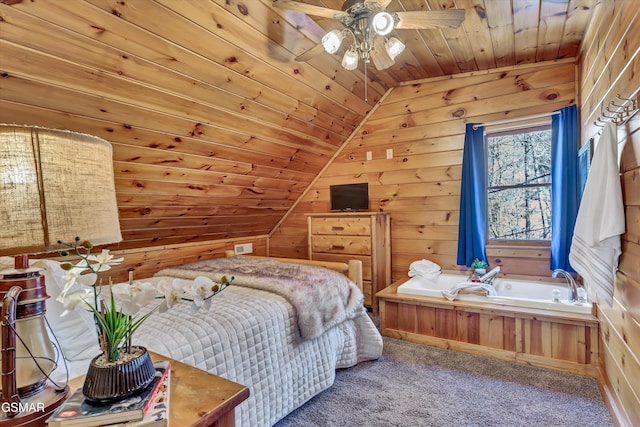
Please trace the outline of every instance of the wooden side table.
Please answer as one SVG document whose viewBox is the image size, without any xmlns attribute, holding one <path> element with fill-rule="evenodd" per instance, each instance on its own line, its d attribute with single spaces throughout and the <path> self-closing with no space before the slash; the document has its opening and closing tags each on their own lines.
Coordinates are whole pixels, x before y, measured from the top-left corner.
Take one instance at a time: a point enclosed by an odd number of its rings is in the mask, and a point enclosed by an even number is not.
<svg viewBox="0 0 640 427">
<path fill-rule="evenodd" d="M 171 362 L 170 411 L 170 427 L 190 426 L 195 427 L 235 427 L 235 407 L 248 398 L 251 393 L 247 387 L 228 380 L 161 355 L 150 353 L 153 361 L 167 360 Z M 83 386 L 84 376 L 69 380 L 69 386 L 71 390 Z"/>
</svg>

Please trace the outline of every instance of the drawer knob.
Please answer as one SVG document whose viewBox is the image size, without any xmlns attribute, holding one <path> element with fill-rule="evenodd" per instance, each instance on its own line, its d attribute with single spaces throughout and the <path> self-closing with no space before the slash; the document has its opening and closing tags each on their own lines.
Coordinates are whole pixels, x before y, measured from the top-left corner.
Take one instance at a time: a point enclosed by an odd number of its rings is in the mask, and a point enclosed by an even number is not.
<svg viewBox="0 0 640 427">
<path fill-rule="evenodd" d="M 344 229 L 344 227 L 342 226 L 332 226 L 332 230 L 337 231 L 343 231 Z"/>
<path fill-rule="evenodd" d="M 344 249 L 346 248 L 342 245 L 332 245 L 332 249 Z"/>
</svg>

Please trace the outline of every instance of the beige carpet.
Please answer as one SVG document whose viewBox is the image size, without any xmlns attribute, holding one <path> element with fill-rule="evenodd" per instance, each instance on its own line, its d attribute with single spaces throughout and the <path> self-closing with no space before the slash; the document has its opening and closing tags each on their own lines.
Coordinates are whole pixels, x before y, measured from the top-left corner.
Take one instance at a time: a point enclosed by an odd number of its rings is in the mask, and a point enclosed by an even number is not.
<svg viewBox="0 0 640 427">
<path fill-rule="evenodd" d="M 382 358 L 376 361 L 362 363 L 352 368 L 338 371 L 334 385 L 276 424 L 277 427 L 296 426 L 529 426 L 605 427 L 614 425 L 604 404 L 595 379 L 501 361 L 392 339 L 384 338 L 384 350 Z"/>
</svg>

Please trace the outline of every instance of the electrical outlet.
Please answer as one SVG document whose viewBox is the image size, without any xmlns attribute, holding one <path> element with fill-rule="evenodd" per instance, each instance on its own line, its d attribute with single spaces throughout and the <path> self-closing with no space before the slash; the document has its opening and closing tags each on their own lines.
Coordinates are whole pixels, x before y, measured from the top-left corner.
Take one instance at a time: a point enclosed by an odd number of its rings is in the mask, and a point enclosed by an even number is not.
<svg viewBox="0 0 640 427">
<path fill-rule="evenodd" d="M 390 148 L 386 150 L 386 158 L 388 159 L 392 159 L 393 157 L 393 150 L 394 149 Z"/>
<path fill-rule="evenodd" d="M 367 151 L 366 154 L 366 160 L 368 161 L 372 160 L 372 153 L 371 151 Z"/>
<path fill-rule="evenodd" d="M 243 254 L 252 253 L 253 251 L 253 247 L 252 243 L 247 243 L 243 244 L 238 244 L 234 246 L 234 250 L 235 254 Z"/>
</svg>

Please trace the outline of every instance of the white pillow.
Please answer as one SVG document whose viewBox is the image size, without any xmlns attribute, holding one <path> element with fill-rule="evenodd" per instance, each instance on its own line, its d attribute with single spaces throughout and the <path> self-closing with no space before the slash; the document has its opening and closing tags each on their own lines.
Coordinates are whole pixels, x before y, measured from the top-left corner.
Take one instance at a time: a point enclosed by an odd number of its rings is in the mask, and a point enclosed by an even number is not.
<svg viewBox="0 0 640 427">
<path fill-rule="evenodd" d="M 44 259 L 32 261 L 29 266 L 39 267 L 45 270 L 40 272 L 45 278 L 46 293 L 51 297 L 46 302 L 46 312 L 45 316 L 67 360 L 73 361 L 93 358 L 101 352 L 98 343 L 98 336 L 93 318 L 93 313 L 78 307 L 63 317 L 59 316 L 64 310 L 63 304 L 55 300 L 63 289 L 65 283 L 63 278 L 64 272 L 57 261 Z M 57 342 L 52 337 L 52 342 Z"/>
</svg>

